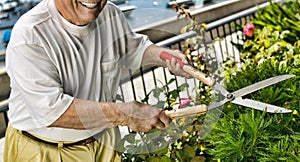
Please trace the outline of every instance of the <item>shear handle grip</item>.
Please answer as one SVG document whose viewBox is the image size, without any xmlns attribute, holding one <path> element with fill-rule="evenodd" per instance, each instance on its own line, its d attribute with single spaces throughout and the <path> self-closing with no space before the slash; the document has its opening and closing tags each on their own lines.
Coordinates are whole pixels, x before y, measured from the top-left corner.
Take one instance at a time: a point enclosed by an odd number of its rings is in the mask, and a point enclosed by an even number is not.
<svg viewBox="0 0 300 162">
<path fill-rule="evenodd" d="M 160 53 L 160 58 L 165 61 L 168 60 L 172 61 L 170 60 L 173 58 L 175 58 L 176 62 L 182 67 L 186 65 L 178 58 L 168 53 L 163 51 L 164 52 Z"/>
<path fill-rule="evenodd" d="M 205 114 L 208 110 L 207 106 L 205 105 L 199 105 L 195 106 L 179 109 L 175 111 L 176 110 L 166 111 L 165 112 L 165 113 L 168 117 L 172 119 L 176 118 L 192 116 L 195 116 L 199 114 Z"/>
<path fill-rule="evenodd" d="M 209 86 L 213 86 L 215 82 L 213 78 L 207 76 L 206 74 L 191 66 L 183 63 L 180 59 L 164 51 L 160 53 L 160 58 L 165 61 L 168 60 L 172 60 L 170 59 L 175 58 L 176 62 L 181 66 L 183 70 L 195 78 L 201 81 L 207 85 Z"/>
</svg>

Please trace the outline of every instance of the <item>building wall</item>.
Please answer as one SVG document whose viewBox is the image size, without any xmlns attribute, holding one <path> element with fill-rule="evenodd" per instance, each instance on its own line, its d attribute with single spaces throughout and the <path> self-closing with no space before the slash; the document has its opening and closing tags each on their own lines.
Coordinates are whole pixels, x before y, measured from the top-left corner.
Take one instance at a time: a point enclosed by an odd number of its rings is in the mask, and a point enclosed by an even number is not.
<svg viewBox="0 0 300 162">
<path fill-rule="evenodd" d="M 191 15 L 195 16 L 199 23 L 209 23 L 219 19 L 233 14 L 246 9 L 253 7 L 262 3 L 267 2 L 267 0 L 227 0 L 229 1 L 220 2 L 220 3 L 196 10 L 190 11 Z M 135 29 L 136 32 L 148 35 L 151 40 L 155 43 L 171 37 L 180 34 L 180 29 L 185 26 L 191 23 L 190 22 L 190 21 L 183 17 L 178 19 L 177 16 L 175 16 L 159 22 L 158 22 L 146 25 L 142 27 L 138 28 Z"/>
</svg>

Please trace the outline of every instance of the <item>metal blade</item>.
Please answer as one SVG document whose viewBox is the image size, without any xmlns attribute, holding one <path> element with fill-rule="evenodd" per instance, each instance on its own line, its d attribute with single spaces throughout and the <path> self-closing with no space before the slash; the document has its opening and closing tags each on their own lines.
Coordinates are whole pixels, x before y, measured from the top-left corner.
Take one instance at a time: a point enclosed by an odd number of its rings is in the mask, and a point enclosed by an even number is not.
<svg viewBox="0 0 300 162">
<path fill-rule="evenodd" d="M 216 84 L 212 87 L 219 92 L 224 96 L 225 96 L 230 93 L 220 84 L 218 83 L 214 83 Z"/>
<path fill-rule="evenodd" d="M 292 111 L 293 110 L 286 109 L 282 107 L 280 107 L 273 105 L 257 101 L 249 99 L 243 99 L 240 97 L 230 102 L 232 102 L 232 103 L 248 107 L 256 109 L 261 111 L 265 111 L 271 113 L 291 113 Z"/>
<path fill-rule="evenodd" d="M 288 75 L 281 75 L 270 78 L 264 80 L 248 86 L 238 90 L 232 93 L 236 98 L 241 97 L 245 95 L 253 92 L 258 90 L 269 86 L 282 81 L 293 77 L 296 75 L 292 75 L 286 74 Z"/>
<path fill-rule="evenodd" d="M 216 100 L 212 102 L 211 103 L 208 108 L 208 110 L 211 110 L 222 106 L 226 103 L 230 101 L 229 99 L 223 97 L 226 97 L 228 93 L 229 94 L 230 94 L 221 84 L 217 83 L 215 83 L 213 87 L 215 88 L 213 89 L 219 93 L 215 93 L 218 95 L 221 95 L 223 98 L 224 99 L 220 100 L 216 101 Z"/>
<path fill-rule="evenodd" d="M 218 108 L 222 106 L 229 101 L 231 101 L 225 98 L 224 100 L 219 101 L 215 101 L 211 103 L 208 107 L 208 111 L 213 109 Z"/>
</svg>

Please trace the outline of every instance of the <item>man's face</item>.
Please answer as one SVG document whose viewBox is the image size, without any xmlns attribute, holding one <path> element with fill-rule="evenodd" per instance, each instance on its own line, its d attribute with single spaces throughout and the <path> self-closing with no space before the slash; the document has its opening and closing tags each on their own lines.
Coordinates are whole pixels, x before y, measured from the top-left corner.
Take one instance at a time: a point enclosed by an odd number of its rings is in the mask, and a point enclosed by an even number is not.
<svg viewBox="0 0 300 162">
<path fill-rule="evenodd" d="M 61 15 L 68 21 L 76 25 L 85 25 L 91 22 L 97 18 L 99 13 L 101 12 L 105 5 L 107 1 L 108 0 L 54 0 L 57 8 Z"/>
</svg>

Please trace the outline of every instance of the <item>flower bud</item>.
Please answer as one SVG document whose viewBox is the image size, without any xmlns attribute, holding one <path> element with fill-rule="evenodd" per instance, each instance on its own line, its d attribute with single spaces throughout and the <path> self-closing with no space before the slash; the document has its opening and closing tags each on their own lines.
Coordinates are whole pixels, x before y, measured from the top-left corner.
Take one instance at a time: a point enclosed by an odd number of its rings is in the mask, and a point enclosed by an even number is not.
<svg viewBox="0 0 300 162">
<path fill-rule="evenodd" d="M 255 31 L 255 28 L 253 24 L 249 23 L 247 23 L 244 28 L 243 31 L 244 35 L 248 37 L 252 37 Z"/>
<path fill-rule="evenodd" d="M 188 105 L 192 102 L 192 100 L 188 98 L 180 98 L 179 101 L 180 103 L 179 108 L 182 108 Z"/>
</svg>

